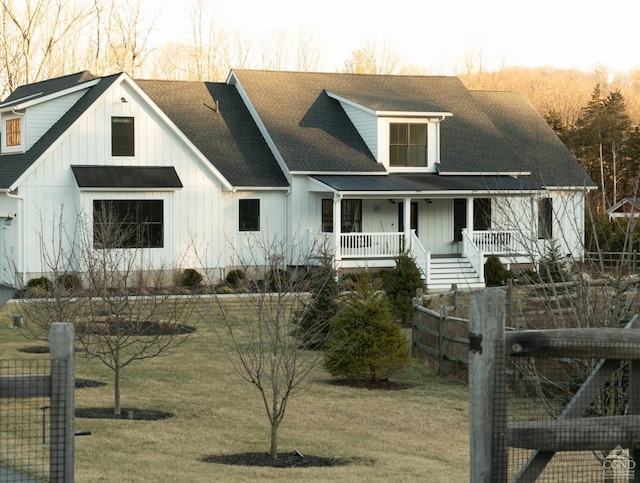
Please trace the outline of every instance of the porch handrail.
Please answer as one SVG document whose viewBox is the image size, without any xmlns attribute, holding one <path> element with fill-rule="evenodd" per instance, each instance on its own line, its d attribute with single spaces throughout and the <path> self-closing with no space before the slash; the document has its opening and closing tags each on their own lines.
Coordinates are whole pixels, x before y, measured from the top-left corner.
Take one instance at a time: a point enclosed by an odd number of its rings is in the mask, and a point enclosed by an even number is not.
<svg viewBox="0 0 640 483">
<path fill-rule="evenodd" d="M 430 272 L 431 252 L 427 251 L 424 246 L 421 242 L 416 234 L 415 230 L 411 230 L 411 249 L 417 265 L 421 270 L 425 278 L 425 282 L 429 284 L 430 278 Z"/>
<path fill-rule="evenodd" d="M 469 235 L 468 231 L 465 227 L 462 231 L 462 255 L 469 259 L 469 260 L 479 277 L 481 281 L 484 281 L 484 253 Z"/>
</svg>

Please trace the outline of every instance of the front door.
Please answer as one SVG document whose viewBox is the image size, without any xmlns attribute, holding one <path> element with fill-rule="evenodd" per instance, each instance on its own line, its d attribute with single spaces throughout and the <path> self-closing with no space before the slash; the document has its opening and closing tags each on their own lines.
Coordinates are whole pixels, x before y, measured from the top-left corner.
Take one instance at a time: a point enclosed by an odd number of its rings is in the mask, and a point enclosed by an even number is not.
<svg viewBox="0 0 640 483">
<path fill-rule="evenodd" d="M 418 202 L 411 202 L 410 215 L 410 229 L 415 230 L 416 236 L 418 236 Z M 399 231 L 402 232 L 404 231 L 404 213 L 403 202 L 398 202 L 398 223 Z"/>
</svg>

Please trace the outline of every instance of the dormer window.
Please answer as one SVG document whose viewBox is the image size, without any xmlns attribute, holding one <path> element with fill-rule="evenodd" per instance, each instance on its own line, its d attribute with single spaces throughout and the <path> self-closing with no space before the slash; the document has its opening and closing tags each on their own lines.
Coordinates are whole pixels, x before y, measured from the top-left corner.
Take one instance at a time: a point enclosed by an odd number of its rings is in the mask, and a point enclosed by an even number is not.
<svg viewBox="0 0 640 483">
<path fill-rule="evenodd" d="M 427 144 L 428 134 L 427 136 L 428 125 L 423 123 L 422 124 L 406 123 L 390 123 L 389 163 L 391 167 L 425 167 L 428 165 Z"/>
<path fill-rule="evenodd" d="M 134 117 L 112 117 L 111 121 L 112 135 L 112 156 L 135 156 L 134 130 Z"/>
<path fill-rule="evenodd" d="M 11 147 L 20 146 L 21 142 L 21 127 L 20 118 L 14 118 L 6 121 L 6 146 Z"/>
</svg>

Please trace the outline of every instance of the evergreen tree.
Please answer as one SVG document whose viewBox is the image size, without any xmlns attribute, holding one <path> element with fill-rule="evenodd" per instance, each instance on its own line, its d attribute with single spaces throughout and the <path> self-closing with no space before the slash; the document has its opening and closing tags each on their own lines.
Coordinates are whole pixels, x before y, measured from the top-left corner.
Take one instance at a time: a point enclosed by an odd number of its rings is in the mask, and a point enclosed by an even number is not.
<svg viewBox="0 0 640 483">
<path fill-rule="evenodd" d="M 369 275 L 365 275 L 352 282 L 350 294 L 345 308 L 334 320 L 331 333 L 325 347 L 325 368 L 334 376 L 370 382 L 386 380 L 394 373 L 410 366 L 411 362 L 410 347 L 399 324 L 394 322 L 387 297 Z"/>
<path fill-rule="evenodd" d="M 320 267 L 312 273 L 310 284 L 310 299 L 304 310 L 298 329 L 298 336 L 303 347 L 313 350 L 322 349 L 331 328 L 331 324 L 338 312 L 340 306 L 338 285 L 336 280 L 337 274 L 333 266 L 331 258 L 327 256 Z"/>
<path fill-rule="evenodd" d="M 624 98 L 618 89 L 604 95 L 599 85 L 597 85 L 588 104 L 583 110 L 574 130 L 567 138 L 568 145 L 592 179 L 600 186 L 600 204 L 601 212 L 619 200 L 621 194 L 619 185 L 622 173 L 627 171 L 623 156 L 624 150 L 630 131 L 631 122 L 626 110 Z"/>
<path fill-rule="evenodd" d="M 412 318 L 413 308 L 413 299 L 416 294 L 416 289 L 425 287 L 424 286 L 420 271 L 412 257 L 407 254 L 401 254 L 395 259 L 396 264 L 394 268 L 382 272 L 383 288 L 390 300 L 392 312 L 403 325 L 409 324 Z"/>
</svg>

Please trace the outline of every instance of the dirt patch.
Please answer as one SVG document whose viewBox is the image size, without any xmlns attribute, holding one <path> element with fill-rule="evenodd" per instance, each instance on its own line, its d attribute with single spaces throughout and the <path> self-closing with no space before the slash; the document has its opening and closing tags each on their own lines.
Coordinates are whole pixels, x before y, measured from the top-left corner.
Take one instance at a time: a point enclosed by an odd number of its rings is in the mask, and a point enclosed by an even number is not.
<svg viewBox="0 0 640 483">
<path fill-rule="evenodd" d="M 114 408 L 106 407 L 100 408 L 76 408 L 75 414 L 77 418 L 98 419 L 113 419 L 136 420 L 140 420 L 151 421 L 167 419 L 173 417 L 173 413 L 161 411 L 136 408 L 131 408 L 125 407 L 121 409 L 121 414 L 114 414 Z"/>
<path fill-rule="evenodd" d="M 75 381 L 75 387 L 78 388 L 84 388 L 101 387 L 106 385 L 106 383 L 104 382 L 92 380 L 76 378 Z"/>
<path fill-rule="evenodd" d="M 304 455 L 297 451 L 287 453 L 279 453 L 277 459 L 273 459 L 267 453 L 255 452 L 251 452 L 222 455 L 212 455 L 204 457 L 202 461 L 210 463 L 244 466 L 265 466 L 278 468 L 299 467 L 317 467 L 340 466 L 350 464 L 355 461 L 351 459 L 343 459 L 323 457 L 311 455 Z"/>
</svg>

